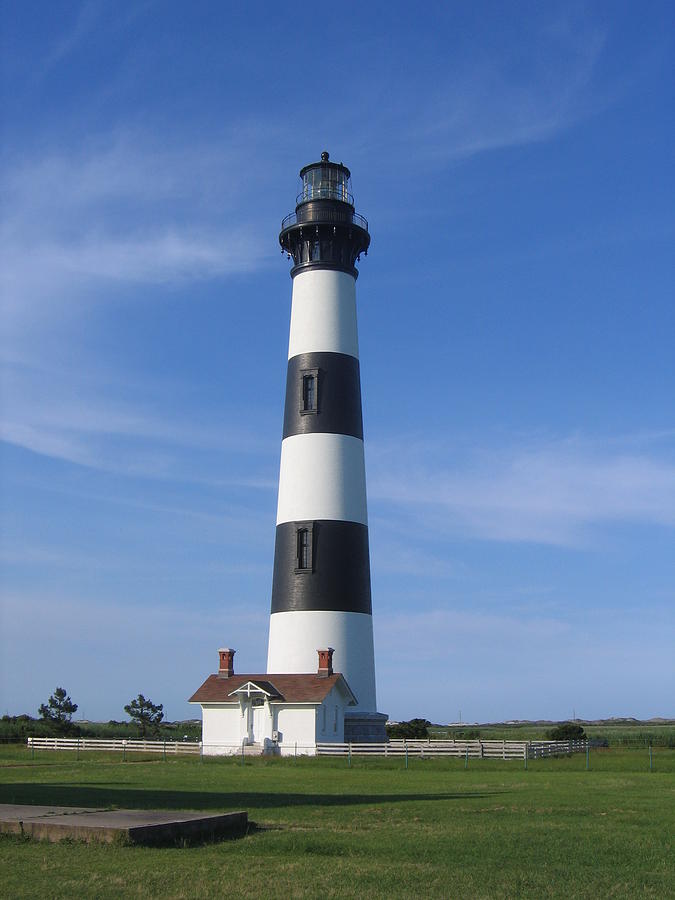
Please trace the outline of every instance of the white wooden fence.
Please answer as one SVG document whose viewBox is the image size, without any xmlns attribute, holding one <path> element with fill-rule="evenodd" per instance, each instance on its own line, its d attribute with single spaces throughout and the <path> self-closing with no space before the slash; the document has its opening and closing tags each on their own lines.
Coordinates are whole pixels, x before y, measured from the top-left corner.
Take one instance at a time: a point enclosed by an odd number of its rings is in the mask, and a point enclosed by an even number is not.
<svg viewBox="0 0 675 900">
<path fill-rule="evenodd" d="M 393 740 L 386 743 L 318 743 L 314 745 L 283 745 L 282 755 L 305 754 L 331 756 L 391 756 L 412 755 L 422 757 L 446 756 L 463 758 L 508 759 L 538 758 L 587 751 L 587 740 L 571 741 L 440 740 Z M 28 749 L 35 750 L 70 751 L 86 752 L 97 751 L 110 751 L 126 753 L 138 752 L 168 755 L 230 755 L 243 752 L 240 745 L 204 745 L 200 742 L 148 740 L 47 737 L 28 737 L 27 742 Z"/>
<path fill-rule="evenodd" d="M 393 740 L 387 743 L 317 744 L 317 752 L 321 755 L 341 755 L 350 754 L 355 756 L 380 755 L 387 756 L 413 755 L 422 757 L 445 756 L 477 758 L 524 759 L 527 753 L 527 743 L 510 741 L 490 741 L 468 740 L 464 741 L 448 740 Z"/>
<path fill-rule="evenodd" d="M 156 740 L 104 739 L 82 738 L 48 737 L 27 737 L 27 748 L 36 750 L 73 751 L 105 751 L 159 753 L 169 755 L 185 754 L 198 755 L 201 751 L 201 742 L 166 741 Z"/>
<path fill-rule="evenodd" d="M 376 755 L 380 756 L 413 755 L 422 757 L 449 756 L 464 758 L 509 759 L 537 758 L 586 751 L 587 741 L 546 741 L 466 740 L 392 740 L 387 743 L 355 743 L 349 744 L 321 743 L 317 744 L 317 754 L 322 755 L 348 755 L 359 756 Z"/>
<path fill-rule="evenodd" d="M 580 752 L 585 752 L 588 747 L 588 740 L 544 741 L 532 741 L 528 742 L 528 752 L 530 758 L 536 758 Z"/>
</svg>

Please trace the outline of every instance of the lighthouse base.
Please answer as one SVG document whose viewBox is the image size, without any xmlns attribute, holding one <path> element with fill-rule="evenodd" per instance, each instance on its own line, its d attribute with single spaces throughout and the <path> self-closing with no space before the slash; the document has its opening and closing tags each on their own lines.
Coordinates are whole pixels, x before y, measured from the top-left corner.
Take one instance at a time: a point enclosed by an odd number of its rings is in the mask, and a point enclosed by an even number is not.
<svg viewBox="0 0 675 900">
<path fill-rule="evenodd" d="M 345 711 L 344 722 L 344 743 L 385 743 L 387 739 L 385 724 L 388 718 L 386 714 L 353 712 Z"/>
</svg>

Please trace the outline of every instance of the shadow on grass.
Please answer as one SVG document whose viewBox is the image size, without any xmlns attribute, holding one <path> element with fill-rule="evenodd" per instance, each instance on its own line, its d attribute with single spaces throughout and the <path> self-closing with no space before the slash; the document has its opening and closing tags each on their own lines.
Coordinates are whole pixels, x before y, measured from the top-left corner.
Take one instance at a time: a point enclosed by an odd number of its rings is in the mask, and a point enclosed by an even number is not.
<svg viewBox="0 0 675 900">
<path fill-rule="evenodd" d="M 357 805 L 437 801 L 451 801 L 486 798 L 507 792 L 502 790 L 433 793 L 367 794 L 270 793 L 254 792 L 214 792 L 98 787 L 58 784 L 13 783 L 0 786 L 0 803 L 107 808 L 204 810 L 263 809 L 286 807 L 343 807 Z"/>
</svg>

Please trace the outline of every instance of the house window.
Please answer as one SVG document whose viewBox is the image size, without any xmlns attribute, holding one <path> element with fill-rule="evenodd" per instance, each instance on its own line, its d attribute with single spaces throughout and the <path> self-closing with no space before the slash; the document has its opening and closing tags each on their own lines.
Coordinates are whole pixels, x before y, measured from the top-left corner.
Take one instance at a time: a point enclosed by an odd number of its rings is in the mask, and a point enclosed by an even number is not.
<svg viewBox="0 0 675 900">
<path fill-rule="evenodd" d="M 310 414 L 318 412 L 318 394 L 319 384 L 318 369 L 305 369 L 301 371 L 302 383 L 301 401 L 300 410 L 301 414 Z"/>
<path fill-rule="evenodd" d="M 337 731 L 338 721 L 338 708 L 337 704 L 334 708 L 334 715 L 333 730 L 336 734 Z"/>
<path fill-rule="evenodd" d="M 296 572 L 311 572 L 313 568 L 313 527 L 311 523 L 302 523 L 298 525 L 296 533 Z"/>
</svg>

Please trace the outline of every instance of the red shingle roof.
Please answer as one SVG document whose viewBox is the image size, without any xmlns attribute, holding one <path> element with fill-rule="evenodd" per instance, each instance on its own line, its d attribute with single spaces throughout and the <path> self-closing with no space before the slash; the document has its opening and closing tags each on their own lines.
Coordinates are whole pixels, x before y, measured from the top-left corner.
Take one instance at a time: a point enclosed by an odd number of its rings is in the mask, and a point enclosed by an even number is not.
<svg viewBox="0 0 675 900">
<path fill-rule="evenodd" d="M 342 682 L 347 692 L 352 694 L 342 674 L 335 674 L 328 676 L 320 676 L 316 674 L 265 674 L 261 675 L 239 674 L 228 677 L 212 674 L 190 698 L 188 702 L 213 703 L 237 702 L 237 698 L 229 695 L 250 681 L 258 685 L 271 695 L 270 702 L 305 703 L 320 703 L 338 682 Z"/>
</svg>

